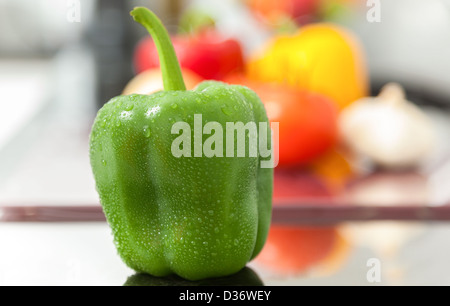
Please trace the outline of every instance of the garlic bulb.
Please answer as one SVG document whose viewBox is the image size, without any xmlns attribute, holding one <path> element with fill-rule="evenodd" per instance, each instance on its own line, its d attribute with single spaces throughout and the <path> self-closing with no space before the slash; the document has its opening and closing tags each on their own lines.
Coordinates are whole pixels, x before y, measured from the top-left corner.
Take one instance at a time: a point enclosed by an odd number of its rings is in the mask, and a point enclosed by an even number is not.
<svg viewBox="0 0 450 306">
<path fill-rule="evenodd" d="M 403 88 L 395 83 L 389 83 L 383 87 L 378 97 L 366 97 L 355 102 L 342 111 L 339 121 L 339 127 L 342 139 L 346 145 L 357 153 L 367 157 L 377 165 L 392 168 L 400 168 L 416 166 L 430 154 L 433 147 L 435 139 L 433 127 L 425 113 L 412 103 L 406 100 Z"/>
</svg>

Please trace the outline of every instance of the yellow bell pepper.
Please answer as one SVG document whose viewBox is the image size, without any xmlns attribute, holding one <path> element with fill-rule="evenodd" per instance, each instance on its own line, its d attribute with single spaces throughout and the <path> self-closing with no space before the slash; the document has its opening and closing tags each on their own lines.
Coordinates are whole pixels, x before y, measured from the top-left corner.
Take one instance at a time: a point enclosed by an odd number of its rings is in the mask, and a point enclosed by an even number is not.
<svg viewBox="0 0 450 306">
<path fill-rule="evenodd" d="M 256 54 L 250 56 L 247 69 L 248 77 L 255 80 L 267 82 L 286 83 L 307 90 L 323 94 L 335 101 L 340 110 L 355 100 L 368 95 L 369 85 L 369 80 L 363 51 L 356 37 L 348 30 L 330 23 L 317 23 L 302 27 L 293 35 L 278 35 Z"/>
</svg>

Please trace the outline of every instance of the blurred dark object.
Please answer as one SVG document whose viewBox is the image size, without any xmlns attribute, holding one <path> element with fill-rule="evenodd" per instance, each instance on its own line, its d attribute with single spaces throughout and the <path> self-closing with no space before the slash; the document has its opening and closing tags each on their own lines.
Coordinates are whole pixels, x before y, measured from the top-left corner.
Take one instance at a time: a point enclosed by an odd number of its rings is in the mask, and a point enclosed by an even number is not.
<svg viewBox="0 0 450 306">
<path fill-rule="evenodd" d="M 161 19 L 168 21 L 170 25 L 170 30 L 175 25 L 182 8 L 180 0 L 162 1 L 158 2 L 150 1 L 97 0 L 97 6 L 93 23 L 88 35 L 88 39 L 94 51 L 97 74 L 97 107 L 99 108 L 115 96 L 120 95 L 128 82 L 132 79 L 136 72 L 133 67 L 132 60 L 134 50 L 139 40 L 148 35 L 139 26 L 138 28 L 129 13 L 136 6 L 146 6 L 157 12 Z"/>
<path fill-rule="evenodd" d="M 129 16 L 130 6 L 128 1 L 116 0 L 97 0 L 96 16 L 88 35 L 88 39 L 94 51 L 97 74 L 97 106 L 99 108 L 113 97 L 119 95 L 128 81 L 132 78 L 133 74 L 132 65 L 132 52 L 136 39 L 132 29 L 133 23 L 132 18 Z"/>
</svg>

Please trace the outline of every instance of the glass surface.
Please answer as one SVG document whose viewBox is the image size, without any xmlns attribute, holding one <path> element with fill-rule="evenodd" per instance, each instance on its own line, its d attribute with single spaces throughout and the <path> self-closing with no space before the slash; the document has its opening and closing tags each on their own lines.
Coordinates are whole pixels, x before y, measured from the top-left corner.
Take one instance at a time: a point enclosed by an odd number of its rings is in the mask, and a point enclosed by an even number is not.
<svg viewBox="0 0 450 306">
<path fill-rule="evenodd" d="M 272 237 L 259 257 L 248 264 L 251 279 L 238 277 L 225 281 L 232 285 L 241 284 L 254 284 L 260 281 L 265 285 L 355 285 L 359 286 L 386 285 L 450 285 L 450 264 L 448 260 L 450 253 L 448 240 L 450 235 L 450 224 L 446 223 L 400 222 L 381 221 L 377 222 L 364 222 L 342 223 L 334 227 L 297 227 L 280 229 L 280 234 L 290 233 L 290 245 L 285 244 L 287 236 L 280 235 Z M 165 278 L 137 277 L 135 272 L 126 267 L 117 255 L 109 228 L 105 222 L 55 223 L 28 223 L 0 223 L 0 242 L 4 250 L 14 250 L 14 252 L 0 252 L 0 285 L 57 285 L 120 286 L 132 281 L 137 285 L 195 285 L 175 278 Z M 213 280 L 210 284 L 223 284 L 223 280 Z M 307 247 L 304 241 L 309 242 Z"/>
</svg>

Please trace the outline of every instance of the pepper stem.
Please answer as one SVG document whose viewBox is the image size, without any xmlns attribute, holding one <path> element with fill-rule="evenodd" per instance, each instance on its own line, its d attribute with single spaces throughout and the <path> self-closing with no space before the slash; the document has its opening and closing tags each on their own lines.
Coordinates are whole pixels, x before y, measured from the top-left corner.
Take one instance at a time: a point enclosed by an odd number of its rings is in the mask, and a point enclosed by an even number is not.
<svg viewBox="0 0 450 306">
<path fill-rule="evenodd" d="M 134 20 L 144 26 L 150 34 L 155 42 L 160 62 L 164 88 L 165 91 L 182 90 L 186 90 L 186 88 L 181 71 L 180 65 L 176 56 L 174 48 L 169 35 L 166 29 L 159 18 L 150 10 L 144 7 L 135 7 L 130 13 Z"/>
</svg>

